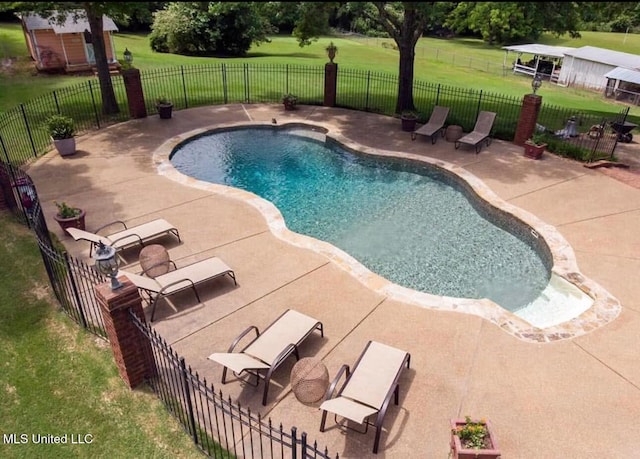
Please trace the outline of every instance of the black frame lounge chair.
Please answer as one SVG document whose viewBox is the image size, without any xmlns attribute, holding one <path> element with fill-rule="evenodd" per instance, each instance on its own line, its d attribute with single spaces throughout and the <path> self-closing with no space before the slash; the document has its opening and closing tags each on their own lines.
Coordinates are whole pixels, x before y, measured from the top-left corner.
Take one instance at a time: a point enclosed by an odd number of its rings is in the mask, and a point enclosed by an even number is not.
<svg viewBox="0 0 640 459">
<path fill-rule="evenodd" d="M 456 141 L 455 142 L 455 149 L 459 148 L 461 144 L 465 144 L 474 146 L 477 155 L 482 148 L 482 144 L 484 141 L 488 147 L 491 142 L 491 132 L 497 114 L 494 112 L 480 111 L 475 124 L 473 131 L 465 135 Z"/>
<path fill-rule="evenodd" d="M 166 234 L 172 234 L 180 241 L 180 236 L 176 227 L 163 219 L 158 219 L 129 228 L 122 220 L 117 220 L 104 225 L 94 232 L 91 232 L 74 228 L 66 228 L 66 231 L 72 236 L 75 241 L 84 240 L 91 242 L 89 256 L 91 256 L 94 249 L 98 246 L 99 242 L 111 246 L 118 251 L 137 244 L 144 246 L 145 242 L 157 238 Z M 99 232 L 107 228 L 117 224 L 123 227 L 120 231 L 106 235 L 100 235 Z"/>
<path fill-rule="evenodd" d="M 327 413 L 332 411 L 336 424 L 338 416 L 366 425 L 364 431 L 355 430 L 361 433 L 366 433 L 369 425 L 375 426 L 376 431 L 373 449 L 373 453 L 377 454 L 384 418 L 393 395 L 396 406 L 399 402 L 399 380 L 403 370 L 410 367 L 410 353 L 375 341 L 369 341 L 353 367 L 351 372 L 346 364 L 342 366 L 334 380 L 329 387 L 325 396 L 325 400 L 320 407 L 323 411 L 320 427 L 320 431 L 324 432 Z M 346 380 L 334 398 L 333 395 L 337 385 L 343 374 L 346 374 Z M 375 415 L 375 423 L 368 420 Z"/>
<path fill-rule="evenodd" d="M 431 143 L 435 145 L 438 132 L 443 138 L 445 133 L 445 123 L 450 109 L 448 107 L 440 106 L 435 106 L 427 123 L 413 132 L 412 135 L 412 140 L 416 139 L 417 135 L 423 135 L 431 138 Z"/>
<path fill-rule="evenodd" d="M 204 282 L 227 275 L 233 279 L 235 286 L 237 283 L 234 271 L 220 259 L 216 257 L 212 257 L 177 269 L 174 262 L 169 259 L 169 263 L 174 269 L 153 278 L 145 276 L 144 270 L 140 275 L 121 270 L 118 273 L 124 275 L 142 291 L 146 294 L 148 303 L 152 304 L 152 310 L 150 321 L 153 322 L 157 303 L 160 299 L 176 293 L 183 290 L 191 288 L 195 295 L 198 302 L 201 302 L 196 286 Z M 154 268 L 153 266 L 146 270 L 149 271 Z"/>
<path fill-rule="evenodd" d="M 239 335 L 233 342 L 226 353 L 213 353 L 207 358 L 223 365 L 222 384 L 226 383 L 227 370 L 231 369 L 238 378 L 243 372 L 256 377 L 255 387 L 259 384 L 260 379 L 264 379 L 265 384 L 262 401 L 262 405 L 266 407 L 269 385 L 274 371 L 293 353 L 299 361 L 298 347 L 317 329 L 323 338 L 324 334 L 322 322 L 289 308 L 273 322 L 261 333 L 256 326 L 250 326 Z M 257 334 L 252 341 L 239 351 L 233 352 L 241 340 L 252 330 Z"/>
</svg>

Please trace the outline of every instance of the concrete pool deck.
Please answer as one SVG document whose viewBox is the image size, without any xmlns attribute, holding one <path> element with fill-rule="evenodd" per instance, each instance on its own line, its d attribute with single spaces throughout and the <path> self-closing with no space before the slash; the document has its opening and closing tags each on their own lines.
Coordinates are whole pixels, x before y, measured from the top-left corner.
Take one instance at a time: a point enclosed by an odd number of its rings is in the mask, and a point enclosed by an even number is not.
<svg viewBox="0 0 640 459">
<path fill-rule="evenodd" d="M 88 229 L 94 229 L 117 218 L 133 225 L 159 216 L 178 226 L 183 242 L 162 239 L 178 266 L 216 254 L 235 270 L 239 285 L 219 280 L 201 288 L 202 305 L 187 292 L 172 299 L 179 312 L 160 304 L 153 326 L 195 370 L 222 391 L 285 427 L 294 426 L 340 457 L 372 457 L 373 430 L 365 435 L 330 427 L 321 434 L 319 409 L 299 403 L 288 386 L 291 361 L 274 374 L 267 407 L 260 406 L 262 390 L 233 381 L 220 385 L 221 367 L 206 358 L 212 352 L 226 350 L 235 337 L 250 324 L 264 328 L 285 309 L 294 308 L 324 322 L 325 338 L 311 337 L 300 352 L 322 358 L 332 378 L 343 363 L 352 365 L 368 340 L 373 339 L 411 352 L 412 366 L 401 378 L 400 406 L 389 408 L 377 457 L 446 457 L 449 450 L 449 419 L 468 415 L 491 419 L 504 457 L 632 457 L 639 445 L 640 369 L 636 362 L 640 339 L 640 283 L 636 281 L 640 266 L 640 189 L 613 176 L 546 153 L 539 162 L 522 157 L 522 147 L 496 140 L 476 155 L 472 149 L 456 149 L 442 138 L 435 145 L 400 130 L 400 120 L 362 112 L 306 106 L 285 113 L 280 105 L 227 105 L 176 111 L 170 121 L 152 117 L 116 125 L 78 138 L 78 154 L 63 159 L 52 151 L 29 167 L 50 226 L 74 257 L 88 258 L 88 245 L 65 236 L 53 220 L 55 199 L 86 209 Z M 184 184 L 158 172 L 153 154 L 171 138 L 197 129 L 244 122 L 268 122 L 298 120 L 331 125 L 347 139 L 371 148 L 426 156 L 458 166 L 479 178 L 502 200 L 529 213 L 557 229 L 573 248 L 580 271 L 608 291 L 623 306 L 618 317 L 577 337 L 543 343 L 523 340 L 476 315 L 425 308 L 392 298 L 368 287 L 327 255 L 291 244 L 274 234 L 259 204 L 251 205 L 234 196 Z M 137 251 L 126 252 L 129 271 L 137 269 Z"/>
</svg>

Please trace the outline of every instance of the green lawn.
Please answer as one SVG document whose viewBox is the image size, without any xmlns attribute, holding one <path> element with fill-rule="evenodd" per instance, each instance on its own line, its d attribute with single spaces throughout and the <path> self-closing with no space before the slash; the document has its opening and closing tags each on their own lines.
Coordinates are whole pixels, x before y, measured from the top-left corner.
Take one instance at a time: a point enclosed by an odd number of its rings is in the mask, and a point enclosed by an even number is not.
<svg viewBox="0 0 640 459">
<path fill-rule="evenodd" d="M 133 52 L 135 66 L 142 70 L 146 69 L 219 62 L 270 64 L 323 65 L 327 60 L 324 48 L 332 40 L 338 47 L 336 62 L 343 68 L 367 70 L 397 74 L 398 52 L 382 44 L 391 40 L 324 37 L 308 47 L 300 48 L 294 38 L 287 36 L 274 36 L 271 42 L 253 47 L 246 58 L 228 59 L 193 57 L 157 53 L 150 50 L 147 36 L 139 34 L 119 33 L 115 35 L 116 50 L 120 57 L 126 48 Z M 530 78 L 500 70 L 506 54 L 499 46 L 490 46 L 478 39 L 446 39 L 422 38 L 416 49 L 415 74 L 417 79 L 462 88 L 471 88 L 502 95 L 519 97 L 530 92 Z M 85 77 L 53 76 L 33 75 L 21 29 L 18 24 L 0 24 L 0 57 L 18 57 L 14 72 L 0 73 L 0 111 L 5 110 L 33 97 L 87 78 Z M 626 106 L 605 99 L 600 92 L 580 90 L 545 84 L 539 92 L 545 103 L 571 108 L 581 111 L 600 111 L 617 113 Z M 640 35 L 590 32 L 583 32 L 581 39 L 559 38 L 544 35 L 540 43 L 578 47 L 589 45 L 640 54 Z M 640 108 L 633 106 L 630 113 L 640 117 Z M 515 59 L 515 54 L 509 53 L 507 64 Z"/>
<path fill-rule="evenodd" d="M 61 311 L 51 291 L 35 238 L 27 228 L 16 222 L 9 213 L 3 212 L 0 216 L 0 361 L 0 389 L 2 402 L 0 406 L 1 434 L 26 434 L 29 441 L 24 444 L 9 444 L 3 440 L 0 446 L 0 458 L 66 457 L 163 458 L 202 458 L 201 454 L 181 427 L 168 413 L 162 404 L 149 389 L 130 390 L 118 374 L 109 344 L 84 331 Z M 32 444 L 32 435 L 67 435 L 68 444 Z M 71 444 L 71 434 L 77 439 L 91 440 L 91 444 Z"/>
</svg>

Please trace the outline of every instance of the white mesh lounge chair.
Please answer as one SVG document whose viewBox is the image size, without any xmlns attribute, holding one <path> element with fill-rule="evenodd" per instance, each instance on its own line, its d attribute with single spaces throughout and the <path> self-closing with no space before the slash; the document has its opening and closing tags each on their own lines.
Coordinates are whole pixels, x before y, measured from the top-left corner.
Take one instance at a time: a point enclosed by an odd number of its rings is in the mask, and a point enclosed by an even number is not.
<svg viewBox="0 0 640 459">
<path fill-rule="evenodd" d="M 204 282 L 227 275 L 233 279 L 235 285 L 237 285 L 236 277 L 232 269 L 228 266 L 220 259 L 216 257 L 212 257 L 177 269 L 173 261 L 168 262 L 175 268 L 166 273 L 153 278 L 145 276 L 144 272 L 140 275 L 121 270 L 118 273 L 125 276 L 147 295 L 148 302 L 152 305 L 152 311 L 150 321 L 153 322 L 155 312 L 158 300 L 162 298 L 190 288 L 194 291 L 196 297 L 199 303 L 200 299 L 196 286 Z M 152 270 L 152 266 L 147 270 Z"/>
<path fill-rule="evenodd" d="M 479 114 L 473 131 L 465 135 L 455 142 L 455 149 L 459 148 L 461 144 L 473 145 L 474 147 L 477 155 L 482 147 L 482 143 L 486 142 L 487 147 L 491 141 L 491 131 L 497 114 L 495 112 L 481 111 Z"/>
<path fill-rule="evenodd" d="M 107 245 L 111 246 L 118 251 L 136 244 L 143 246 L 145 242 L 167 234 L 173 234 L 180 241 L 180 236 L 176 227 L 172 225 L 164 219 L 157 219 L 134 227 L 128 228 L 124 222 L 119 220 L 111 222 L 101 227 L 94 232 L 85 231 L 75 228 L 67 228 L 66 231 L 73 237 L 75 241 L 84 240 L 91 242 L 89 256 L 91 256 L 93 251 L 98 245 L 100 241 Z M 116 224 L 124 227 L 120 231 L 105 235 L 97 234 L 102 230 Z"/>
<path fill-rule="evenodd" d="M 320 431 L 324 432 L 326 419 L 328 412 L 334 413 L 335 420 L 340 417 L 365 425 L 365 429 L 362 433 L 366 433 L 369 425 L 375 426 L 376 431 L 373 449 L 373 454 L 377 453 L 384 418 L 392 396 L 396 405 L 399 401 L 399 379 L 404 368 L 410 368 L 410 354 L 396 348 L 374 341 L 369 341 L 350 373 L 348 364 L 343 365 L 325 395 L 325 400 L 319 408 L 323 410 Z M 346 380 L 334 398 L 334 392 L 342 374 L 346 372 Z M 369 420 L 375 415 L 375 423 Z"/>
<path fill-rule="evenodd" d="M 436 143 L 438 133 L 439 134 L 444 137 L 445 129 L 445 124 L 449 111 L 449 107 L 435 106 L 427 123 L 412 133 L 412 140 L 415 140 L 417 135 L 422 135 L 431 138 L 432 145 Z"/>
<path fill-rule="evenodd" d="M 265 385 L 263 395 L 262 404 L 266 405 L 270 380 L 274 371 L 293 353 L 299 361 L 298 347 L 316 328 L 323 336 L 323 326 L 321 322 L 294 310 L 288 309 L 261 333 L 256 326 L 250 326 L 235 339 L 226 353 L 214 353 L 208 356 L 209 359 L 224 366 L 222 377 L 222 384 L 226 383 L 226 375 L 228 369 L 232 370 L 236 376 L 240 376 L 243 372 L 256 377 L 256 387 L 260 379 L 264 379 Z M 257 336 L 246 346 L 239 351 L 233 351 L 243 337 L 253 329 Z"/>
</svg>

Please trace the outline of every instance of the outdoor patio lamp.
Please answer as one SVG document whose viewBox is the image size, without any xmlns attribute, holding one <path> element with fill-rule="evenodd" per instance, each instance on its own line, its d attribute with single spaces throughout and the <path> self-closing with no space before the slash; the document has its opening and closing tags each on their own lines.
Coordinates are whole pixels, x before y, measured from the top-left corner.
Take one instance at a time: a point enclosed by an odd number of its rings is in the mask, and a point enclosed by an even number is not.
<svg viewBox="0 0 640 459">
<path fill-rule="evenodd" d="M 125 48 L 125 50 L 123 54 L 125 62 L 131 65 L 133 61 L 133 57 L 131 52 L 127 49 L 129 48 Z"/>
<path fill-rule="evenodd" d="M 116 251 L 111 245 L 106 245 L 101 241 L 100 241 L 94 255 L 96 261 L 95 266 L 99 272 L 111 278 L 111 289 L 115 290 L 124 286 L 117 278 L 118 268 L 118 262 L 116 258 Z"/>
<path fill-rule="evenodd" d="M 531 85 L 533 90 L 533 94 L 535 95 L 537 90 L 541 87 L 542 84 L 542 80 L 540 76 L 538 75 L 536 75 L 533 79 Z"/>
</svg>

